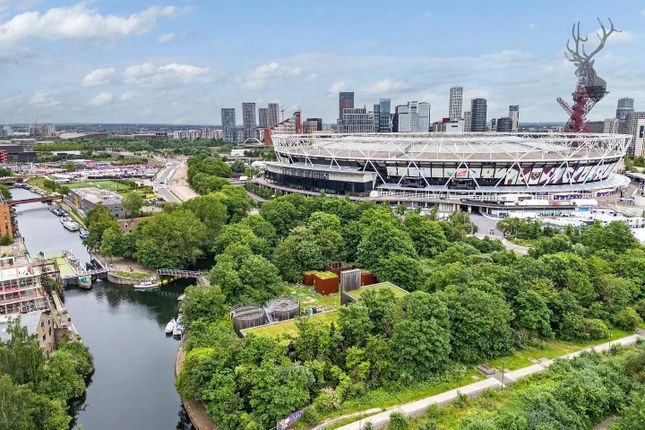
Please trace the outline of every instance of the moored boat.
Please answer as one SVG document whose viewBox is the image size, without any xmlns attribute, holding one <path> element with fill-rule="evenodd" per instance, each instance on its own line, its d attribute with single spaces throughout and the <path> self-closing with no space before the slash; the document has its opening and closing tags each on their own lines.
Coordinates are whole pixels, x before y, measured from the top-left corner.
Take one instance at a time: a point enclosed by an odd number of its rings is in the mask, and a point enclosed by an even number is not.
<svg viewBox="0 0 645 430">
<path fill-rule="evenodd" d="M 156 289 L 159 287 L 159 283 L 152 280 L 145 280 L 133 286 L 135 290 L 143 291 L 147 291 Z"/>
<path fill-rule="evenodd" d="M 182 336 L 184 328 L 182 324 L 178 322 L 173 330 L 173 337 L 179 338 Z"/>
<path fill-rule="evenodd" d="M 80 228 L 80 226 L 75 222 L 68 219 L 69 220 L 66 220 L 62 223 L 64 228 L 70 231 L 78 231 Z"/>
<path fill-rule="evenodd" d="M 165 328 L 165 333 L 166 335 L 170 335 L 173 334 L 174 330 L 175 329 L 177 324 L 174 318 L 172 318 L 167 324 Z"/>
</svg>

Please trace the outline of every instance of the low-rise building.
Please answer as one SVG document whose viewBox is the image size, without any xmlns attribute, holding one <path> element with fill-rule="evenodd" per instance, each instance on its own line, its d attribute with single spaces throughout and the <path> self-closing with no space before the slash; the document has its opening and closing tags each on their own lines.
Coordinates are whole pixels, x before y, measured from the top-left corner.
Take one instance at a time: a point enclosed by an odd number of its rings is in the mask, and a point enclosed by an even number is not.
<svg viewBox="0 0 645 430">
<path fill-rule="evenodd" d="M 9 205 L 1 195 L 0 197 L 0 239 L 6 236 L 8 236 L 13 239 L 13 230 L 11 213 L 11 209 Z"/>
<path fill-rule="evenodd" d="M 20 318 L 20 325 L 26 328 L 29 335 L 33 336 L 47 358 L 56 348 L 55 326 L 54 321 L 49 310 L 39 310 L 18 315 L 10 315 L 0 316 L 0 341 L 6 342 L 11 340 L 11 335 L 8 331 L 9 325 L 14 319 Z"/>
<path fill-rule="evenodd" d="M 48 274 L 42 265 L 33 264 L 27 256 L 16 257 L 0 257 L 0 315 L 31 312 L 48 308 L 48 299 L 44 288 L 41 282 L 41 276 Z"/>
<path fill-rule="evenodd" d="M 129 214 L 123 207 L 122 202 L 122 198 L 119 194 L 109 191 L 99 189 L 95 187 L 74 189 L 70 191 L 66 198 L 68 203 L 84 214 L 99 205 L 103 205 L 117 218 L 124 218 Z"/>
</svg>

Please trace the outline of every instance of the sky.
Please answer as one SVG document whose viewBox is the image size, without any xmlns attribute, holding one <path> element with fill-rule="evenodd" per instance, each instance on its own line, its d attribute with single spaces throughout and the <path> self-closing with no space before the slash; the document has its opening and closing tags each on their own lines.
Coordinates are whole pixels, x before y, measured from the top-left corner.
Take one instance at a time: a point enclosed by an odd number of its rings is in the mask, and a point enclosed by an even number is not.
<svg viewBox="0 0 645 430">
<path fill-rule="evenodd" d="M 288 114 L 301 107 L 304 117 L 322 117 L 325 123 L 335 122 L 338 111 L 338 91 L 355 91 L 356 107 L 371 106 L 383 97 L 392 98 L 392 106 L 414 100 L 430 102 L 432 122 L 447 116 L 449 87 L 463 85 L 465 111 L 474 96 L 488 99 L 488 118 L 506 116 L 509 104 L 520 104 L 520 121 L 566 121 L 566 115 L 555 101 L 559 95 L 569 100 L 576 83 L 575 66 L 566 60 L 563 52 L 574 22 L 580 21 L 581 33 L 589 35 L 587 53 L 596 47 L 597 16 L 607 24 L 609 16 L 622 32 L 613 34 L 603 50 L 595 56 L 595 70 L 607 83 L 609 93 L 588 116 L 595 121 L 614 116 L 617 98 L 633 96 L 636 110 L 645 110 L 645 2 L 629 0 L 501 1 L 325 0 L 321 1 L 261 0 L 186 0 L 162 1 L 116 0 L 72 1 L 50 0 L 0 0 L 0 124 L 42 122 L 162 123 L 219 125 L 221 107 L 235 107 L 241 123 L 241 102 L 254 101 L 259 106 L 278 101 Z"/>
</svg>

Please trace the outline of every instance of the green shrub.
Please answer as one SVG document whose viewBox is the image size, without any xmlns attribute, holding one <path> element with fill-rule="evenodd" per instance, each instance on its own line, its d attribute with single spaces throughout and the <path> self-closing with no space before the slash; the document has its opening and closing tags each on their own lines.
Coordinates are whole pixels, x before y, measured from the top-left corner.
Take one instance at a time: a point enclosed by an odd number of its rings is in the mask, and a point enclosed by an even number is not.
<svg viewBox="0 0 645 430">
<path fill-rule="evenodd" d="M 642 320 L 636 310 L 632 307 L 627 307 L 619 312 L 615 315 L 613 321 L 618 327 L 628 331 L 632 331 L 636 329 L 640 324 Z"/>
<path fill-rule="evenodd" d="M 406 430 L 409 425 L 409 418 L 401 412 L 394 412 L 390 414 L 390 419 L 389 430 Z"/>
</svg>

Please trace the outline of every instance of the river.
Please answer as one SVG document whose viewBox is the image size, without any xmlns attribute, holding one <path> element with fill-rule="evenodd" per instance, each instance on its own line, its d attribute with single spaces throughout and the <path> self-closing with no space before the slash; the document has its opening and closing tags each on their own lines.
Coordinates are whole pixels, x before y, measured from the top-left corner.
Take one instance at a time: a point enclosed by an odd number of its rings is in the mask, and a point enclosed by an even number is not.
<svg viewBox="0 0 645 430">
<path fill-rule="evenodd" d="M 133 429 L 142 430 L 191 429 L 178 395 L 174 387 L 174 362 L 179 342 L 164 335 L 164 326 L 177 312 L 177 298 L 185 287 L 178 285 L 163 286 L 161 291 L 149 292 L 134 291 L 132 287 L 121 286 L 98 280 L 91 290 L 74 289 L 66 290 L 64 301 L 74 324 L 94 357 L 95 370 L 84 400 L 78 407 L 76 423 L 82 425 L 83 430 L 96 430 Z M 84 264 L 90 258 L 77 233 L 65 230 L 55 215 L 50 213 L 44 203 L 33 203 L 16 207 L 18 227 L 31 254 L 60 254 L 63 249 L 71 250 Z M 24 189 L 11 189 L 14 200 L 35 197 L 33 193 Z"/>
</svg>

